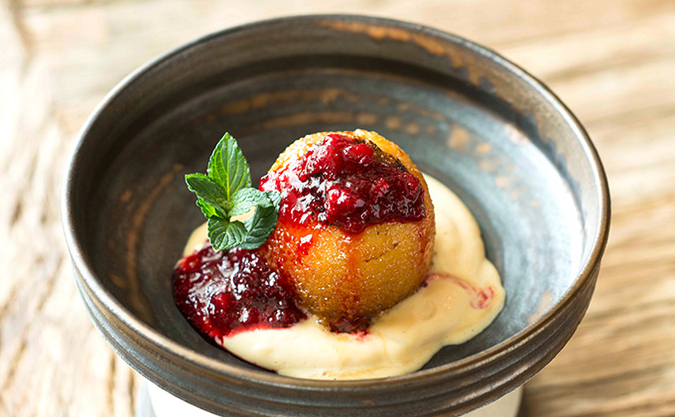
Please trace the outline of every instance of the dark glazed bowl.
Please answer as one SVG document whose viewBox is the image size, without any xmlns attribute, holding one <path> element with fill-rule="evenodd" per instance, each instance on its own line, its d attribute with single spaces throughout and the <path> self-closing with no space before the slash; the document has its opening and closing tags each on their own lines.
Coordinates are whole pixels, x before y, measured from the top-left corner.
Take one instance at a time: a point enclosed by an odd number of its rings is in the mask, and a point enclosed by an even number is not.
<svg viewBox="0 0 675 417">
<path fill-rule="evenodd" d="M 305 16 L 261 22 L 216 33 L 179 48 L 142 67 L 114 89 L 86 122 L 71 162 L 64 200 L 65 231 L 75 270 L 76 282 L 94 323 L 119 355 L 148 379 L 177 396 L 204 409 L 224 415 L 404 416 L 419 415 L 458 415 L 488 403 L 524 383 L 556 355 L 573 334 L 590 301 L 608 234 L 609 196 L 604 171 L 587 134 L 567 108 L 540 82 L 496 53 L 458 37 L 418 25 L 362 16 Z M 469 206 L 481 228 L 488 256 L 500 272 L 507 291 L 506 307 L 491 326 L 468 343 L 444 348 L 422 370 L 403 376 L 372 380 L 333 382 L 289 378 L 259 369 L 206 342 L 186 322 L 173 304 L 170 273 L 189 234 L 203 219 L 183 181 L 183 174 L 204 170 L 210 150 L 226 130 L 236 136 L 251 165 L 253 178 L 259 178 L 288 144 L 305 134 L 326 130 L 351 130 L 357 127 L 377 131 L 404 148 L 421 169 L 445 183 Z"/>
</svg>

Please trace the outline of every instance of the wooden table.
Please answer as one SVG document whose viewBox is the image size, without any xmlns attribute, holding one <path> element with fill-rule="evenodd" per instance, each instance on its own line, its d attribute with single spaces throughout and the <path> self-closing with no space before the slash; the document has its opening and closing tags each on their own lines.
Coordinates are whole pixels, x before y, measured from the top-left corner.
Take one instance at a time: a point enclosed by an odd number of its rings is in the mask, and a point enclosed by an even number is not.
<svg viewBox="0 0 675 417">
<path fill-rule="evenodd" d="M 0 281 L 0 416 L 131 416 L 139 377 L 109 349 L 89 320 L 75 289 L 60 224 L 60 190 L 67 158 L 80 126 L 98 101 L 125 75 L 153 56 L 208 32 L 250 21 L 282 15 L 327 12 L 365 13 L 414 21 L 456 33 L 498 50 L 546 82 L 580 118 L 598 147 L 609 176 L 613 205 L 612 232 L 593 302 L 576 335 L 554 361 L 525 387 L 525 403 L 531 416 L 675 416 L 675 1 L 639 0 L 502 1 L 498 0 L 444 1 L 345 0 L 338 3 L 266 0 L 215 2 L 201 0 L 99 1 L 61 0 L 0 0 L 0 165 L 2 197 L 0 201 L 0 260 L 4 273 Z"/>
</svg>

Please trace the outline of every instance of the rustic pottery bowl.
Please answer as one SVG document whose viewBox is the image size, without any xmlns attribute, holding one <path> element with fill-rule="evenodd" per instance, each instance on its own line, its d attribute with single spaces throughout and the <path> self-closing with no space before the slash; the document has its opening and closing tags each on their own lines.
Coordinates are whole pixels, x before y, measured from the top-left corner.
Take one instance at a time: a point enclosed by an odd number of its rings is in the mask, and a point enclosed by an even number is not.
<svg viewBox="0 0 675 417">
<path fill-rule="evenodd" d="M 414 24 L 360 16 L 304 16 L 255 23 L 213 34 L 181 47 L 145 65 L 120 83 L 94 112 L 83 128 L 69 168 L 64 201 L 64 224 L 78 287 L 93 321 L 117 353 L 150 381 L 198 407 L 223 415 L 407 416 L 416 415 L 459 415 L 494 400 L 524 383 L 555 356 L 574 333 L 590 302 L 608 232 L 610 194 L 599 158 L 584 129 L 567 108 L 540 82 L 496 53 L 456 36 Z M 398 377 L 346 382 L 316 381 L 285 377 L 255 367 L 202 339 L 182 317 L 172 300 L 171 273 L 189 234 L 203 219 L 184 183 L 183 174 L 204 170 L 210 150 L 226 130 L 238 138 L 256 179 L 263 175 L 281 151 L 296 138 L 314 131 L 373 129 L 403 147 L 422 170 L 438 178 L 460 196 L 474 214 L 482 230 L 488 257 L 501 273 L 507 293 L 506 307 L 488 329 L 465 344 L 443 348 L 421 371 Z"/>
</svg>

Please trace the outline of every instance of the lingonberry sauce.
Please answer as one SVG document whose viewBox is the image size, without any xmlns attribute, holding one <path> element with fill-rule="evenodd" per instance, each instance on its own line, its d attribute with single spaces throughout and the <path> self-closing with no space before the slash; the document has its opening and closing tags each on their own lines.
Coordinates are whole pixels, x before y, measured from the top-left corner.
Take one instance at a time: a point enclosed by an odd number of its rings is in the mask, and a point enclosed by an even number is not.
<svg viewBox="0 0 675 417">
<path fill-rule="evenodd" d="M 236 248 L 228 252 L 216 251 L 207 243 L 205 247 L 181 259 L 174 270 L 173 277 L 174 298 L 178 308 L 191 324 L 203 334 L 212 338 L 220 338 L 233 335 L 242 331 L 264 328 L 287 328 L 300 321 L 307 319 L 305 313 L 297 307 L 293 287 L 285 277 L 271 270 L 265 260 L 255 251 Z"/>
<path fill-rule="evenodd" d="M 400 161 L 386 154 L 373 143 L 342 134 L 328 134 L 321 143 L 312 146 L 303 157 L 292 161 L 284 168 L 269 173 L 260 181 L 260 189 L 266 191 L 276 190 L 281 192 L 280 221 L 291 222 L 300 225 L 308 225 L 311 220 L 330 225 L 335 225 L 350 233 L 359 233 L 369 225 L 392 221 L 419 221 L 425 218 L 424 190 L 418 178 L 407 171 Z"/>
</svg>

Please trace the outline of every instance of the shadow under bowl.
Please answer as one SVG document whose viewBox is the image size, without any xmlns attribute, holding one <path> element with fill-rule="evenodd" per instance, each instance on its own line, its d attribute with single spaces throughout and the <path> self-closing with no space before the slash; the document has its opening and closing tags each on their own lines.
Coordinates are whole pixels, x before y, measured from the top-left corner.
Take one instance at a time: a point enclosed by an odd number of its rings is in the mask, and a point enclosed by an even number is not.
<svg viewBox="0 0 675 417">
<path fill-rule="evenodd" d="M 64 227 L 78 286 L 92 320 L 119 355 L 144 376 L 180 398 L 212 412 L 228 415 L 359 415 L 364 416 L 459 415 L 502 396 L 530 378 L 556 355 L 573 333 L 589 305 L 608 231 L 609 193 L 601 163 L 585 131 L 563 104 L 540 82 L 494 52 L 450 34 L 405 22 L 358 16 L 304 16 L 262 22 L 226 30 L 187 44 L 145 65 L 118 85 L 92 114 L 83 129 L 69 169 L 64 200 Z M 504 310 L 484 332 L 462 345 L 445 347 L 420 371 L 397 377 L 357 381 L 314 381 L 280 376 L 249 364 L 200 338 L 180 314 L 172 299 L 171 274 L 189 234 L 203 219 L 184 183 L 183 174 L 203 171 L 211 149 L 226 130 L 236 137 L 251 165 L 254 181 L 265 173 L 281 151 L 297 138 L 316 131 L 372 129 L 400 145 L 423 170 L 447 185 L 464 201 L 479 222 L 488 256 L 502 276 L 507 295 Z"/>
</svg>

